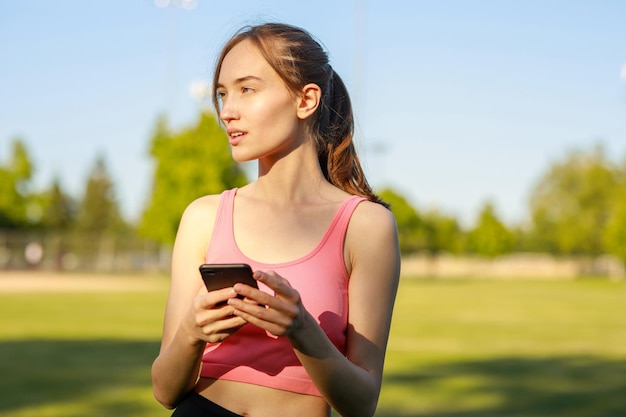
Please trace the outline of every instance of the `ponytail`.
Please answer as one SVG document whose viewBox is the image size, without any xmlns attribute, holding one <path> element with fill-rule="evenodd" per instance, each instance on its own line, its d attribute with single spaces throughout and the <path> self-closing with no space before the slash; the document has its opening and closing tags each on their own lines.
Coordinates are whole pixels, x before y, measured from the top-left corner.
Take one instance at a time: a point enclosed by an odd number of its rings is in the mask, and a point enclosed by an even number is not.
<svg viewBox="0 0 626 417">
<path fill-rule="evenodd" d="M 317 117 L 313 126 L 316 132 L 312 132 L 315 138 L 318 152 L 318 159 L 324 175 L 329 182 L 348 193 L 361 196 L 389 208 L 389 205 L 374 193 L 367 181 L 363 171 L 353 142 L 354 128 L 354 121 L 351 103 L 347 89 L 339 75 L 328 65 L 330 74 L 327 88 L 323 90 L 321 102 L 317 112 Z"/>
</svg>

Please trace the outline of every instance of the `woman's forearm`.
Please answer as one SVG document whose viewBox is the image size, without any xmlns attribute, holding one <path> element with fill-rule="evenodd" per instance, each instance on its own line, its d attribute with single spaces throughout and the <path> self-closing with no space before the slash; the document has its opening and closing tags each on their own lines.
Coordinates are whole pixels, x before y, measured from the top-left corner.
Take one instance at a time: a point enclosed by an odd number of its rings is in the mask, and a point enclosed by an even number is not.
<svg viewBox="0 0 626 417">
<path fill-rule="evenodd" d="M 332 343 L 312 316 L 308 315 L 307 325 L 302 331 L 290 336 L 290 340 L 296 354 L 317 388 L 329 404 L 343 417 L 355 416 L 362 417 L 374 415 L 380 390 L 380 381 L 371 373 L 349 361 Z"/>
<path fill-rule="evenodd" d="M 180 329 L 169 345 L 163 349 L 153 363 L 152 368 L 152 374 L 153 392 L 156 399 L 164 406 L 169 409 L 175 408 L 178 403 L 195 385 L 198 377 L 201 364 L 201 359 L 205 344 L 204 342 L 198 341 L 192 342 L 191 339 L 180 333 Z"/>
</svg>

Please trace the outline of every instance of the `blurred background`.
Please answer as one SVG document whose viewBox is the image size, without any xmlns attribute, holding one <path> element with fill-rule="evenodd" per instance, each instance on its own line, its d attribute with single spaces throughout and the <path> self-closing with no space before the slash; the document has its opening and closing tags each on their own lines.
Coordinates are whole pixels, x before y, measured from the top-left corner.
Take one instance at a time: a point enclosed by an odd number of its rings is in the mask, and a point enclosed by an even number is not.
<svg viewBox="0 0 626 417">
<path fill-rule="evenodd" d="M 405 253 L 498 255 L 525 252 L 591 256 L 610 255 L 625 260 L 626 78 L 626 8 L 618 1 L 583 2 L 415 1 L 374 1 L 318 2 L 314 6 L 288 1 L 247 1 L 233 2 L 145 0 L 86 2 L 0 2 L 0 188 L 0 268 L 166 268 L 169 249 L 180 213 L 193 198 L 254 178 L 254 166 L 231 166 L 208 96 L 215 55 L 224 41 L 242 26 L 272 20 L 306 27 L 327 47 L 335 70 L 343 76 L 352 92 L 357 118 L 357 140 L 371 184 L 395 205 Z M 217 174 L 222 171 L 241 170 L 228 178 Z"/>
<path fill-rule="evenodd" d="M 0 417 L 39 416 L 169 415 L 152 400 L 149 367 L 158 350 L 172 245 L 182 211 L 194 198 L 244 184 L 254 178 L 256 166 L 235 164 L 210 102 L 210 81 L 216 55 L 224 42 L 242 26 L 276 20 L 307 28 L 328 50 L 332 64 L 348 85 L 356 112 L 357 144 L 370 184 L 390 203 L 398 222 L 403 263 L 378 417 L 434 416 L 441 417 L 550 416 L 609 417 L 626 415 L 626 279 L 626 5 L 621 0 L 577 1 L 406 0 L 286 1 L 134 0 L 86 1 L 0 0 Z"/>
</svg>

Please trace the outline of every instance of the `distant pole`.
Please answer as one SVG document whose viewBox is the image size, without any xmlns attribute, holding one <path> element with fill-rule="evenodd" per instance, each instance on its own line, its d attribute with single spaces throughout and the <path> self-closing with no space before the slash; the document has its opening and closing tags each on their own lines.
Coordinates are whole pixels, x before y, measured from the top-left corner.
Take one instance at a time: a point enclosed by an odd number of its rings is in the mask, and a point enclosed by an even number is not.
<svg viewBox="0 0 626 417">
<path fill-rule="evenodd" d="M 353 81 L 351 90 L 351 94 L 353 109 L 355 116 L 355 135 L 359 140 L 355 141 L 356 146 L 362 145 L 363 147 L 367 146 L 359 121 L 365 107 L 365 90 L 364 86 L 365 82 L 366 48 L 367 48 L 366 31 L 366 5 L 364 0 L 353 0 L 352 51 L 352 77 Z M 363 161 L 367 162 L 367 158 Z"/>
<path fill-rule="evenodd" d="M 165 99 L 168 118 L 172 118 L 176 109 L 177 73 L 176 63 L 178 59 L 177 55 L 178 51 L 178 25 L 176 13 L 176 8 L 182 8 L 186 10 L 194 10 L 197 6 L 199 0 L 153 0 L 155 6 L 159 8 L 169 9 L 166 27 L 166 53 L 165 76 L 166 90 Z"/>
<path fill-rule="evenodd" d="M 166 106 L 169 118 L 173 118 L 176 110 L 176 98 L 177 70 L 176 65 L 178 58 L 178 54 L 177 47 L 178 43 L 177 39 L 178 35 L 176 10 L 172 8 L 168 8 L 166 39 Z"/>
<path fill-rule="evenodd" d="M 352 93 L 353 103 L 357 116 L 364 114 L 366 108 L 368 92 L 366 72 L 367 66 L 368 35 L 367 26 L 367 0 L 353 0 L 353 7 L 353 84 Z M 365 137 L 358 123 L 355 127 L 359 135 L 362 139 L 362 146 L 371 154 L 371 158 L 366 158 L 364 162 L 371 160 L 378 160 L 378 178 L 382 178 L 385 170 L 384 163 L 384 155 L 389 151 L 389 144 L 382 140 Z"/>
<path fill-rule="evenodd" d="M 366 64 L 367 36 L 367 18 L 366 1 L 360 0 L 354 0 L 353 5 L 353 78 L 354 82 L 353 89 L 354 102 L 358 108 L 364 107 L 365 97 L 364 91 L 365 77 L 364 72 Z"/>
<path fill-rule="evenodd" d="M 626 64 L 624 64 L 623 66 L 622 64 L 622 69 L 619 74 L 621 79 L 624 84 L 626 84 Z"/>
</svg>

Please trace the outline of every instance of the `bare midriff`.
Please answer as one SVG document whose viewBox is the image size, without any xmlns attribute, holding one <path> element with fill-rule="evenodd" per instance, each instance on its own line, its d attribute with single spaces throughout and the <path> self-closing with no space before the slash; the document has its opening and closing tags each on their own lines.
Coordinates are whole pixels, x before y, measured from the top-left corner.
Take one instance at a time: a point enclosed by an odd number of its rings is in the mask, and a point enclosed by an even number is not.
<svg viewBox="0 0 626 417">
<path fill-rule="evenodd" d="M 215 403 L 237 414 L 248 417 L 268 417 L 272 416 L 299 417 L 330 417 L 330 409 L 322 397 L 302 394 L 256 385 L 233 381 L 212 379 L 203 377 L 198 380 L 195 390 L 200 394 Z"/>
</svg>

